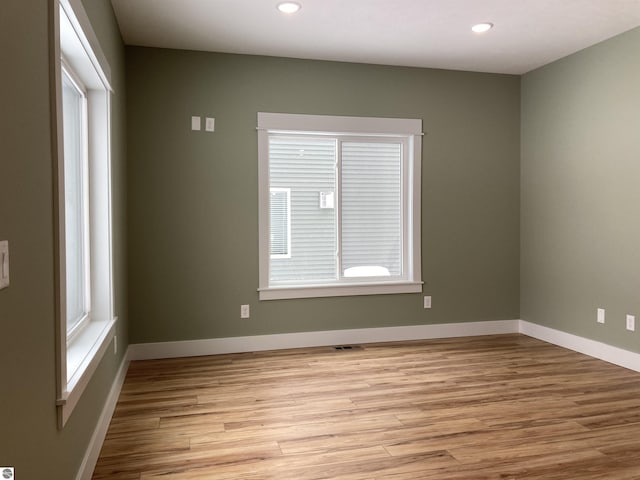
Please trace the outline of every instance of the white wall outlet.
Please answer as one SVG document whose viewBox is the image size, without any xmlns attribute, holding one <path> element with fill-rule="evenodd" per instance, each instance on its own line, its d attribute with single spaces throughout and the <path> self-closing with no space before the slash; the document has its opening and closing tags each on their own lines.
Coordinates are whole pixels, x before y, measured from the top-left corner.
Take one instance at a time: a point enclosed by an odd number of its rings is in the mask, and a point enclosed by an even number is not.
<svg viewBox="0 0 640 480">
<path fill-rule="evenodd" d="M 597 323 L 605 324 L 605 309 L 599 308 L 597 308 Z"/>
<path fill-rule="evenodd" d="M 117 336 L 114 336 L 113 345 L 114 343 L 114 355 L 117 354 Z"/>
<path fill-rule="evenodd" d="M 215 118 L 207 117 L 206 116 L 205 125 L 205 130 L 208 132 L 214 132 L 215 130 Z"/>
<path fill-rule="evenodd" d="M 250 306 L 247 304 L 243 305 L 241 305 L 240 310 L 240 317 L 244 319 L 249 318 L 250 318 Z"/>
<path fill-rule="evenodd" d="M 635 329 L 635 317 L 636 316 L 627 314 L 626 317 L 626 326 L 627 330 L 632 331 L 636 330 Z"/>
<path fill-rule="evenodd" d="M 430 309 L 432 306 L 431 296 L 424 296 L 424 308 L 426 309 Z"/>
<path fill-rule="evenodd" d="M 10 282 L 9 271 L 9 244 L 7 240 L 3 240 L 5 241 L 0 241 L 0 289 L 8 287 Z"/>
<path fill-rule="evenodd" d="M 191 119 L 191 129 L 194 131 L 200 131 L 201 129 L 201 117 L 199 116 L 192 116 Z"/>
</svg>

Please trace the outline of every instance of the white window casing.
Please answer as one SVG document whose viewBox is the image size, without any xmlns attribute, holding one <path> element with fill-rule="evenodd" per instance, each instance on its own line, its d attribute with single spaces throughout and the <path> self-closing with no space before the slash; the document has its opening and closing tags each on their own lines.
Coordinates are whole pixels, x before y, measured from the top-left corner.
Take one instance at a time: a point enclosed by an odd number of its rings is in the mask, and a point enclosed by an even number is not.
<svg viewBox="0 0 640 480">
<path fill-rule="evenodd" d="M 420 215 L 421 147 L 422 121 L 418 119 L 401 119 L 258 113 L 259 189 L 259 295 L 261 300 L 334 296 L 421 292 Z M 271 223 L 271 201 L 273 189 L 288 190 L 289 250 L 286 258 L 273 255 L 271 241 L 275 238 Z"/>
<path fill-rule="evenodd" d="M 56 257 L 57 333 L 56 355 L 58 416 L 60 429 L 66 423 L 114 336 L 116 320 L 113 305 L 111 225 L 110 100 L 110 69 L 100 48 L 80 0 L 60 0 L 53 3 L 52 93 L 53 103 L 53 155 L 56 172 L 55 198 L 57 253 Z"/>
</svg>

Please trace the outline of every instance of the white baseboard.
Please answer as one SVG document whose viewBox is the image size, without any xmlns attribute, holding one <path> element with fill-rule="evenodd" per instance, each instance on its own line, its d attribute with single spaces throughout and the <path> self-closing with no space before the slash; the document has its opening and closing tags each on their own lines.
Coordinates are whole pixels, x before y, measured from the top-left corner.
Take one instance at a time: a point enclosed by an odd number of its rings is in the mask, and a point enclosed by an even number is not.
<svg viewBox="0 0 640 480">
<path fill-rule="evenodd" d="M 589 339 L 547 327 L 521 320 L 520 323 L 520 333 L 556 345 L 620 366 L 636 371 L 640 372 L 640 354 L 609 345 L 601 342 Z"/>
<path fill-rule="evenodd" d="M 131 360 L 141 360 L 235 353 L 308 347 L 414 340 L 455 337 L 515 333 L 519 332 L 519 320 L 494 321 L 390 327 L 293 333 L 237 337 L 171 342 L 136 344 L 130 345 Z"/>
<path fill-rule="evenodd" d="M 76 476 L 76 480 L 90 480 L 92 476 L 105 438 L 124 382 L 130 361 L 130 350 L 128 349 L 124 356 L 113 383 L 97 424 L 91 438 L 80 467 Z"/>
<path fill-rule="evenodd" d="M 129 346 L 117 374 L 75 480 L 90 480 L 105 437 L 131 360 L 143 360 L 272 350 L 308 347 L 446 338 L 515 333 L 519 333 L 572 350 L 636 371 L 640 372 L 640 354 L 533 323 L 521 320 L 494 321 L 357 329 L 293 333 L 156 343 L 134 344 Z"/>
</svg>

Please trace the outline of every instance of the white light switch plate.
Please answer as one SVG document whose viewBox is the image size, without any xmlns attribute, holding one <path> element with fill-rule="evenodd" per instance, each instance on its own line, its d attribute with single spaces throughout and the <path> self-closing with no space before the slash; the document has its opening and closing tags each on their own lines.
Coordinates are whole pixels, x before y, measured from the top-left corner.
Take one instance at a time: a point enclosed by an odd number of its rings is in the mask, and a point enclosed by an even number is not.
<svg viewBox="0 0 640 480">
<path fill-rule="evenodd" d="M 0 289 L 5 288 L 9 286 L 9 245 L 7 240 L 3 240 L 5 241 L 0 241 Z"/>
<path fill-rule="evenodd" d="M 626 326 L 627 330 L 632 331 L 636 330 L 635 329 L 635 317 L 636 316 L 627 314 L 626 317 Z"/>
<path fill-rule="evenodd" d="M 205 125 L 205 130 L 208 132 L 214 132 L 215 130 L 215 118 L 207 117 L 206 116 Z"/>
<path fill-rule="evenodd" d="M 197 131 L 201 130 L 201 117 L 197 116 L 192 116 L 191 119 L 191 128 L 193 131 Z"/>
</svg>

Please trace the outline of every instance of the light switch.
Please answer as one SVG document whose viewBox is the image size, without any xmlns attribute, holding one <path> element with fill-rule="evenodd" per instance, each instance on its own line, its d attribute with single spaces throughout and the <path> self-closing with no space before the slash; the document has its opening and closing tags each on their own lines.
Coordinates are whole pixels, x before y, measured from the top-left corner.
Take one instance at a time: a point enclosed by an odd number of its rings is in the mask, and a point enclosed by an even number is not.
<svg viewBox="0 0 640 480">
<path fill-rule="evenodd" d="M 3 240 L 5 241 L 0 241 L 0 289 L 5 288 L 9 286 L 9 245 L 7 240 Z"/>
<path fill-rule="evenodd" d="M 200 131 L 201 129 L 201 117 L 199 116 L 192 116 L 191 119 L 191 129 L 195 131 Z"/>
<path fill-rule="evenodd" d="M 205 124 L 205 130 L 208 132 L 214 132 L 215 130 L 215 118 L 206 117 Z"/>
<path fill-rule="evenodd" d="M 433 307 L 432 306 L 431 296 L 424 296 L 424 307 L 425 309 L 429 309 Z"/>
<path fill-rule="evenodd" d="M 635 331 L 635 317 L 636 316 L 627 314 L 626 317 L 626 329 L 630 331 Z"/>
</svg>

